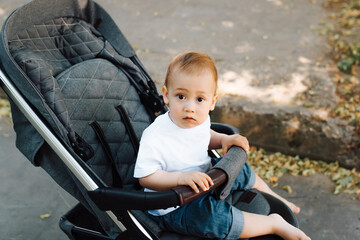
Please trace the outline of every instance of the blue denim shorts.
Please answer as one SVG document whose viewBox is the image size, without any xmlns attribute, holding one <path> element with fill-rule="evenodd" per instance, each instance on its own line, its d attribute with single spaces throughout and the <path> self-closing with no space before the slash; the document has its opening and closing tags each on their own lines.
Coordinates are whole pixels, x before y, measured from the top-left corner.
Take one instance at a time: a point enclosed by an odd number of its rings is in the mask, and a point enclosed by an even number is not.
<svg viewBox="0 0 360 240">
<path fill-rule="evenodd" d="M 226 201 L 220 201 L 215 199 L 211 194 L 208 194 L 167 214 L 162 216 L 152 216 L 153 219 L 159 223 L 160 227 L 168 231 L 204 238 L 214 239 L 238 239 L 241 234 L 244 224 L 244 218 L 241 211 Z M 233 185 L 232 190 L 245 190 L 250 189 L 254 186 L 256 177 L 253 171 L 246 162 Z"/>
</svg>

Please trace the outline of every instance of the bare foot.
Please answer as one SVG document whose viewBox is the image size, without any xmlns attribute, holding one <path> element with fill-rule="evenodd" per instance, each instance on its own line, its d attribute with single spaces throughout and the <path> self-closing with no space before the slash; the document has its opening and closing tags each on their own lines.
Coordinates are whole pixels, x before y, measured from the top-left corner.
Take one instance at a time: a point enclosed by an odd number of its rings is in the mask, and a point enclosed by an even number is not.
<svg viewBox="0 0 360 240">
<path fill-rule="evenodd" d="M 311 240 L 304 232 L 288 223 L 279 215 L 277 214 L 270 214 L 269 217 L 272 217 L 277 224 L 274 225 L 276 226 L 274 230 L 276 235 L 280 236 L 281 237 L 286 240 Z"/>
<path fill-rule="evenodd" d="M 280 199 L 282 201 L 291 209 L 294 214 L 298 214 L 300 212 L 300 208 L 274 192 L 257 174 L 256 176 L 255 185 L 252 187 L 255 189 L 262 191 Z"/>
<path fill-rule="evenodd" d="M 291 209 L 294 214 L 296 214 L 300 213 L 300 209 L 301 211 L 300 207 L 299 207 L 293 203 L 288 201 L 285 199 L 281 197 L 281 200 Z"/>
<path fill-rule="evenodd" d="M 289 201 L 277 194 L 271 190 L 273 196 L 274 196 L 278 198 L 286 204 L 294 214 L 296 214 L 300 213 L 300 209 L 301 211 L 300 207 L 299 207 L 293 203 Z"/>
</svg>

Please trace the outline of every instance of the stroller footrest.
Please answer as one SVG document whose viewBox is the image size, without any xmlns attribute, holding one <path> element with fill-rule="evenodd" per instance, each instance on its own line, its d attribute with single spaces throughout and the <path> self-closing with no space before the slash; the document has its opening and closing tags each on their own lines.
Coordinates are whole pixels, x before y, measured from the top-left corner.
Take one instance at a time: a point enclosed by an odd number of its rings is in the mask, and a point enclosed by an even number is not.
<svg viewBox="0 0 360 240">
<path fill-rule="evenodd" d="M 83 239 L 92 240 L 115 240 L 106 234 L 102 232 L 101 228 L 97 219 L 80 204 L 78 204 L 68 212 L 60 218 L 59 225 L 62 231 L 72 240 L 79 240 Z"/>
</svg>

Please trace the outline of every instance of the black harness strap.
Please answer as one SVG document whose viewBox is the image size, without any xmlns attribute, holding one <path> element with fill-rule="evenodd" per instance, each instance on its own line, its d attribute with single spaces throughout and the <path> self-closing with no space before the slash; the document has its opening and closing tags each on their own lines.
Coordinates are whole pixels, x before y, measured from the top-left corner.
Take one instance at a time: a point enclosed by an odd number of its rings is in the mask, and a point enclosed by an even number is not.
<svg viewBox="0 0 360 240">
<path fill-rule="evenodd" d="M 125 109 L 122 105 L 120 105 L 116 107 L 116 109 L 119 113 L 122 120 L 124 124 L 128 134 L 130 138 L 130 140 L 137 155 L 139 147 L 139 142 L 136 135 L 132 125 L 130 121 L 129 117 Z"/>
<path fill-rule="evenodd" d="M 82 138 L 75 132 L 70 130 L 68 136 L 69 140 L 74 151 L 77 155 L 79 155 L 82 160 L 86 162 L 87 161 L 94 156 L 94 152 L 91 146 Z"/>
<path fill-rule="evenodd" d="M 113 186 L 122 188 L 123 185 L 122 182 L 120 175 L 117 169 L 115 161 L 111 153 L 110 147 L 107 141 L 106 140 L 104 133 L 102 129 L 97 121 L 94 121 L 90 123 L 90 125 L 93 129 L 99 141 L 102 146 L 105 153 L 108 159 L 111 162 L 112 168 Z"/>
</svg>

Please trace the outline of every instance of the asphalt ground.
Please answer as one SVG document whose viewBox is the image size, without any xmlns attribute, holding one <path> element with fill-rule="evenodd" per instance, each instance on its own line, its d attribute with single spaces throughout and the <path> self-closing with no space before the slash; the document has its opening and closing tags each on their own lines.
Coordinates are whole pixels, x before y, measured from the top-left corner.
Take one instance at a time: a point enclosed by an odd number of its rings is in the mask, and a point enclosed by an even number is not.
<svg viewBox="0 0 360 240">
<path fill-rule="evenodd" d="M 237 94 L 256 102 L 260 99 L 268 104 L 281 104 L 300 105 L 304 103 L 295 96 L 310 86 L 314 96 L 319 96 L 316 103 L 319 108 L 325 108 L 333 105 L 333 87 L 326 70 L 326 45 L 323 38 L 315 34 L 311 29 L 311 24 L 317 24 L 327 13 L 321 6 L 321 1 L 268 0 L 258 1 L 240 0 L 207 1 L 181 0 L 163 1 L 159 0 L 143 1 L 137 0 L 129 1 L 103 0 L 99 2 L 114 19 L 137 52 L 143 63 L 158 85 L 162 82 L 168 62 L 178 52 L 193 49 L 206 52 L 215 58 L 219 71 L 221 90 L 224 94 Z M 0 240 L 45 240 L 49 239 L 62 240 L 68 239 L 58 227 L 59 218 L 77 202 L 59 187 L 42 169 L 32 166 L 15 147 L 15 134 L 8 119 L 0 119 Z M 360 203 L 345 194 L 333 195 L 334 186 L 328 177 L 319 174 L 309 177 L 284 176 L 280 179 L 279 187 L 274 190 L 303 208 L 298 218 L 302 230 L 315 240 L 336 239 L 353 240 L 360 239 Z M 0 0 L 0 24 L 16 8 L 27 0 Z M 293 190 L 292 195 L 280 188 L 285 185 L 290 185 Z"/>
</svg>

